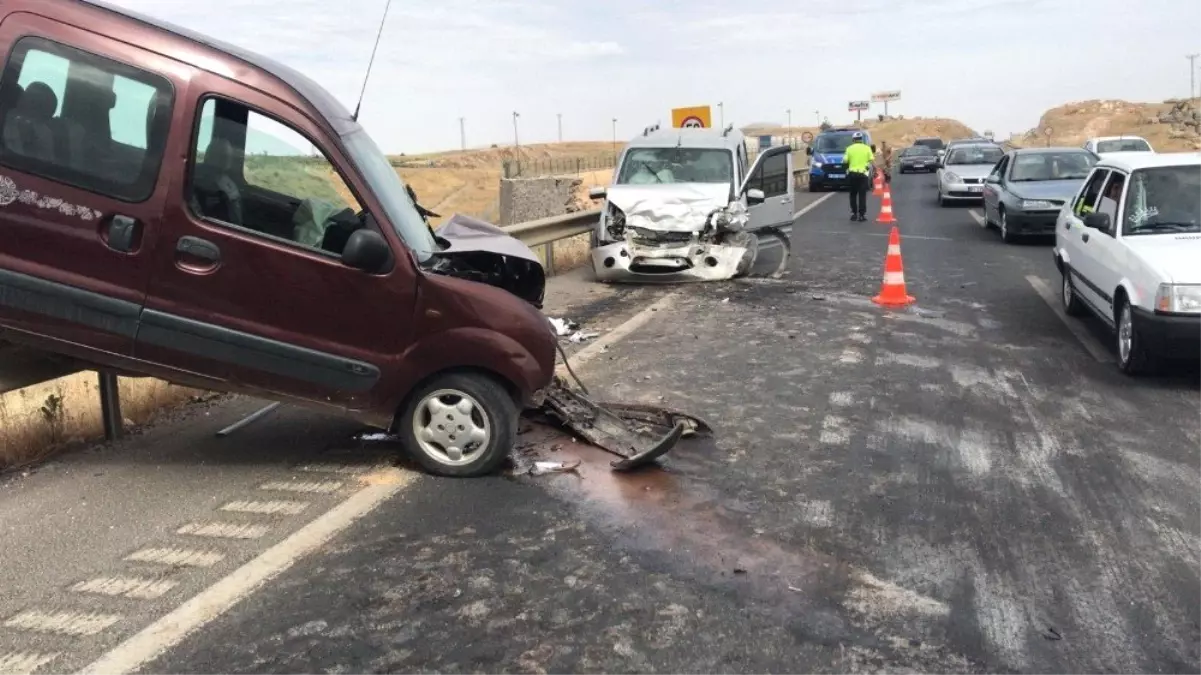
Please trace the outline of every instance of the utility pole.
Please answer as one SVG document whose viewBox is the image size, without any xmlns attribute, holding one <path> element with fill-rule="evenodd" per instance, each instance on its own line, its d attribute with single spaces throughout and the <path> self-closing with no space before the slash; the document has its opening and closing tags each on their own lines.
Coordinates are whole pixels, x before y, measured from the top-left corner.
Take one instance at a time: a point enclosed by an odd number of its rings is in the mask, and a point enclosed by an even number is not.
<svg viewBox="0 0 1201 675">
<path fill-rule="evenodd" d="M 618 150 L 617 149 L 617 137 L 616 130 L 617 118 L 613 117 L 612 122 L 613 144 L 614 167 L 616 167 Z"/>
<path fill-rule="evenodd" d="M 562 123 L 562 114 L 557 112 L 558 124 L 558 142 L 561 143 L 563 142 Z"/>
<path fill-rule="evenodd" d="M 723 130 L 725 129 L 724 120 L 724 105 L 723 101 L 718 103 L 719 113 L 719 128 Z"/>
<path fill-rule="evenodd" d="M 787 109 L 786 112 L 788 120 L 788 131 L 787 133 L 788 139 L 787 143 L 791 149 L 793 141 L 791 109 Z"/>
<path fill-rule="evenodd" d="M 1195 82 L 1196 70 L 1195 61 L 1201 54 L 1194 53 L 1186 56 L 1190 63 L 1190 92 L 1189 96 L 1191 100 L 1195 95 Z"/>
<path fill-rule="evenodd" d="M 460 124 L 461 144 L 461 149 L 465 151 L 466 149 L 465 122 L 465 118 L 460 116 L 459 120 Z"/>
<path fill-rule="evenodd" d="M 518 123 L 519 113 L 515 111 L 512 113 L 513 121 L 515 147 L 519 149 L 520 148 L 518 132 Z"/>
</svg>

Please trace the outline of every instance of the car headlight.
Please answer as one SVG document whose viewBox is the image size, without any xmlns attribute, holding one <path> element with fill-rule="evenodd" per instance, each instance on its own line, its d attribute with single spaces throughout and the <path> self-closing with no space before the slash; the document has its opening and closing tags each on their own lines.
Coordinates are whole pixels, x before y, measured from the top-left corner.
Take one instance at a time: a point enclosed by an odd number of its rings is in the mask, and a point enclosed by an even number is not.
<svg viewBox="0 0 1201 675">
<path fill-rule="evenodd" d="M 961 183 L 962 179 L 956 174 L 950 171 L 945 171 L 943 174 L 943 178 L 944 182 L 953 183 Z"/>
<path fill-rule="evenodd" d="M 609 235 L 615 239 L 621 239 L 624 237 L 626 224 L 625 219 L 625 215 L 623 211 L 611 203 L 609 203 L 607 216 L 605 226 Z"/>
<path fill-rule="evenodd" d="M 1159 284 L 1155 298 L 1155 309 L 1160 312 L 1196 314 L 1201 312 L 1201 284 Z"/>
<path fill-rule="evenodd" d="M 1021 204 L 1023 210 L 1056 210 L 1060 207 L 1052 202 L 1045 200 L 1022 200 Z"/>
<path fill-rule="evenodd" d="M 818 159 L 814 158 L 811 163 L 812 167 L 819 168 L 823 166 L 823 163 Z"/>
</svg>

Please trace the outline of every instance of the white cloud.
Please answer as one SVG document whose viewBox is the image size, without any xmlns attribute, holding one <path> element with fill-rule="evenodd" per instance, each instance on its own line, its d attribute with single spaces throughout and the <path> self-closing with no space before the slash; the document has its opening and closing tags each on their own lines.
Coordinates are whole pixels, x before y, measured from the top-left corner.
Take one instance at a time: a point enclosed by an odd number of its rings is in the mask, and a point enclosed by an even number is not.
<svg viewBox="0 0 1201 675">
<path fill-rule="evenodd" d="M 512 110 L 519 110 L 522 141 L 553 140 L 559 112 L 568 138 L 609 139 L 612 117 L 619 118 L 619 136 L 628 136 L 649 123 L 668 120 L 671 106 L 723 102 L 727 122 L 782 121 L 790 107 L 796 124 L 814 123 L 817 110 L 837 121 L 849 119 L 845 103 L 881 89 L 902 89 L 904 99 L 889 106 L 898 114 L 955 117 L 976 128 L 1004 133 L 1031 127 L 1045 108 L 1084 98 L 1162 99 L 1188 92 L 1187 53 L 1200 51 L 1201 4 L 1194 0 L 839 0 L 827 3 L 763 0 L 738 5 L 726 0 L 608 0 L 599 4 L 545 0 L 394 0 L 360 119 L 387 151 L 418 151 L 458 146 L 458 117 L 466 117 L 469 144 L 512 142 Z M 111 0 L 279 59 L 312 76 L 353 110 L 384 3 L 377 0 Z"/>
</svg>

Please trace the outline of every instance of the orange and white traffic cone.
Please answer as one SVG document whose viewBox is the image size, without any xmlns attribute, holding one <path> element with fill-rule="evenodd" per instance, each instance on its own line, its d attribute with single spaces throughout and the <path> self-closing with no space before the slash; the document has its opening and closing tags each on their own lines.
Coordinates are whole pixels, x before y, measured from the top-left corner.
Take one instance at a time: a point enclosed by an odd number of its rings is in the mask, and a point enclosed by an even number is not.
<svg viewBox="0 0 1201 675">
<path fill-rule="evenodd" d="M 884 193 L 884 181 L 881 173 L 877 172 L 875 176 L 873 190 L 872 192 L 873 196 L 882 196 Z"/>
<path fill-rule="evenodd" d="M 876 221 L 877 223 L 886 224 L 896 223 L 897 221 L 893 214 L 892 207 L 891 192 L 889 187 L 885 185 L 883 192 L 882 202 L 880 212 Z"/>
<path fill-rule="evenodd" d="M 900 248 L 899 229 L 894 225 L 891 230 L 885 263 L 883 281 L 880 293 L 871 300 L 877 304 L 889 307 L 903 307 L 915 302 L 915 298 L 907 294 Z"/>
</svg>

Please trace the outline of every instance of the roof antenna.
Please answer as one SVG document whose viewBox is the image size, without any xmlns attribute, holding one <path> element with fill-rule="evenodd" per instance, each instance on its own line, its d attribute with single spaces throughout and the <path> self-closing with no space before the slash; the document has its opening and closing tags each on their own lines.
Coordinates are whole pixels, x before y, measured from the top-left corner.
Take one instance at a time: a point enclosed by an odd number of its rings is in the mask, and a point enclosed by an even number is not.
<svg viewBox="0 0 1201 675">
<path fill-rule="evenodd" d="M 373 64 L 382 34 L 390 6 L 392 0 L 386 0 L 385 9 L 380 22 L 375 42 L 367 68 L 362 86 L 354 112 L 352 116 L 352 120 L 357 122 L 363 99 Z"/>
</svg>

